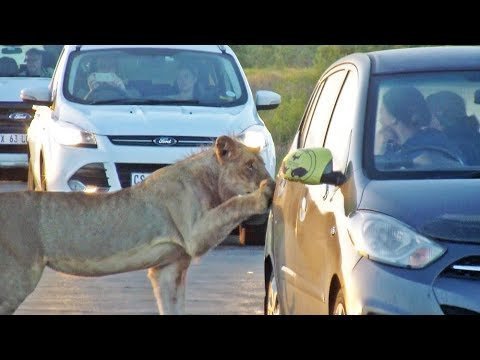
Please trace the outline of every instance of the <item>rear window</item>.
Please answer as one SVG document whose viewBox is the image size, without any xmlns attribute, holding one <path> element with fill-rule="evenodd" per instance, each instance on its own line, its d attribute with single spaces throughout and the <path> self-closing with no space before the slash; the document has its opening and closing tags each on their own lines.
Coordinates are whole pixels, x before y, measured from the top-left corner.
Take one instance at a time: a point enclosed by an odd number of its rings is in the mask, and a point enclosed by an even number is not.
<svg viewBox="0 0 480 360">
<path fill-rule="evenodd" d="M 40 77 L 51 78 L 63 45 L 0 45 L 0 77 Z"/>
</svg>

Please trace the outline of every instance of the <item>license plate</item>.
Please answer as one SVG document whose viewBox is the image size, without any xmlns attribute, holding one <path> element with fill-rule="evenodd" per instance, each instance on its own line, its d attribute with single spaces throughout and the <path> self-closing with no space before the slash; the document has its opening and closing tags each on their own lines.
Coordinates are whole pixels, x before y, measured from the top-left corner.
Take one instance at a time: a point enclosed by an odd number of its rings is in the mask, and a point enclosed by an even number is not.
<svg viewBox="0 0 480 360">
<path fill-rule="evenodd" d="M 135 172 L 131 173 L 131 184 L 132 186 L 141 182 L 147 178 L 151 173 L 144 173 Z"/>
<path fill-rule="evenodd" d="M 26 134 L 22 134 L 16 133 L 18 134 L 0 134 L 0 145 L 17 145 L 26 144 L 27 142 L 27 136 Z"/>
</svg>

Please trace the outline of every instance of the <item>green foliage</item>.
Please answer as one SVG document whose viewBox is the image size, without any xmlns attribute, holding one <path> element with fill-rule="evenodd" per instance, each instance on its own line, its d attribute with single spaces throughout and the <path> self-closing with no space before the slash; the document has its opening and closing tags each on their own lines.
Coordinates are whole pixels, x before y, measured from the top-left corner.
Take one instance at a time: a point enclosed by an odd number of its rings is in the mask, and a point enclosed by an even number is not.
<svg viewBox="0 0 480 360">
<path fill-rule="evenodd" d="M 232 47 L 244 68 L 261 68 L 306 67 L 312 66 L 318 45 L 232 45 Z"/>
<path fill-rule="evenodd" d="M 287 151 L 303 114 L 305 106 L 320 74 L 315 68 L 285 68 L 281 70 L 277 69 L 246 69 L 246 74 L 253 92 L 261 89 L 274 91 L 278 93 L 283 97 L 280 105 L 277 109 L 261 111 L 260 115 L 271 133 L 276 146 L 277 160 L 277 168 Z"/>
</svg>

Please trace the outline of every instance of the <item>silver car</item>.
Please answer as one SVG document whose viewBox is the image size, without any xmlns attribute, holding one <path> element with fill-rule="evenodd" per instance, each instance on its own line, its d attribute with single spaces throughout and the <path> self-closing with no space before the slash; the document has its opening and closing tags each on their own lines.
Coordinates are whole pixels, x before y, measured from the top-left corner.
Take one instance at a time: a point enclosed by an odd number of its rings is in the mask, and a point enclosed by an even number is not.
<svg viewBox="0 0 480 360">
<path fill-rule="evenodd" d="M 320 78 L 311 96 L 288 154 L 281 165 L 267 228 L 265 251 L 265 314 L 480 314 L 480 138 L 478 117 L 480 113 L 480 47 L 446 47 L 411 48 L 352 54 L 333 63 Z"/>
</svg>

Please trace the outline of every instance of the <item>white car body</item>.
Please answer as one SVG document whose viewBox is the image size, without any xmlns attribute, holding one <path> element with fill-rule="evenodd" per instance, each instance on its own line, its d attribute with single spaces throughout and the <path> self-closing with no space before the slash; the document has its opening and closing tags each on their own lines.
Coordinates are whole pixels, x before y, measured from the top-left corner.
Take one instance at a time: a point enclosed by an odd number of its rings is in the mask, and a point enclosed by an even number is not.
<svg viewBox="0 0 480 360">
<path fill-rule="evenodd" d="M 52 64 L 44 63 L 45 67 L 53 67 L 54 63 L 57 59 L 57 55 L 48 50 L 49 45 L 0 45 L 0 170 L 6 179 L 19 180 L 25 180 L 26 170 L 28 166 L 27 147 L 27 138 L 26 133 L 34 112 L 31 104 L 24 103 L 20 98 L 20 90 L 27 87 L 49 86 L 50 77 L 33 76 L 25 72 L 26 66 L 25 59 L 29 50 L 35 49 L 44 54 L 50 54 L 52 58 Z M 22 170 L 18 172 L 14 170 Z"/>
<path fill-rule="evenodd" d="M 21 96 L 24 101 L 36 104 L 36 113 L 28 131 L 28 141 L 30 164 L 30 185 L 37 190 L 60 191 L 116 191 L 140 181 L 157 167 L 166 166 L 184 158 L 199 150 L 196 142 L 200 141 L 205 146 L 210 146 L 216 137 L 226 134 L 231 135 L 241 135 L 250 131 L 263 136 L 265 143 L 260 151 L 270 175 L 275 176 L 275 148 L 271 135 L 257 112 L 257 105 L 273 108 L 280 103 L 280 96 L 272 92 L 257 92 L 257 100 L 253 95 L 241 65 L 232 50 L 228 47 L 193 45 L 85 45 L 79 46 L 69 45 L 64 48 L 47 93 L 44 89 L 24 89 Z M 124 49 L 127 48 L 153 48 L 184 49 L 230 55 L 234 60 L 245 85 L 247 99 L 244 104 L 231 107 L 180 105 L 107 104 L 101 105 L 72 102 L 65 93 L 69 62 L 69 58 L 73 52 L 100 49 Z M 85 186 L 78 188 L 69 185 L 69 180 L 85 165 L 103 163 L 108 186 Z M 93 135 L 96 141 L 96 147 L 82 147 L 66 145 L 58 132 L 59 128 L 71 126 Z M 125 136 L 134 137 L 134 143 L 130 143 Z M 127 174 L 118 174 L 120 169 L 126 169 Z M 142 141 L 148 142 L 148 146 L 140 145 Z M 189 146 L 189 141 L 193 141 L 193 146 Z M 177 146 L 183 141 L 184 146 Z M 270 105 L 264 101 L 271 101 Z"/>
</svg>

